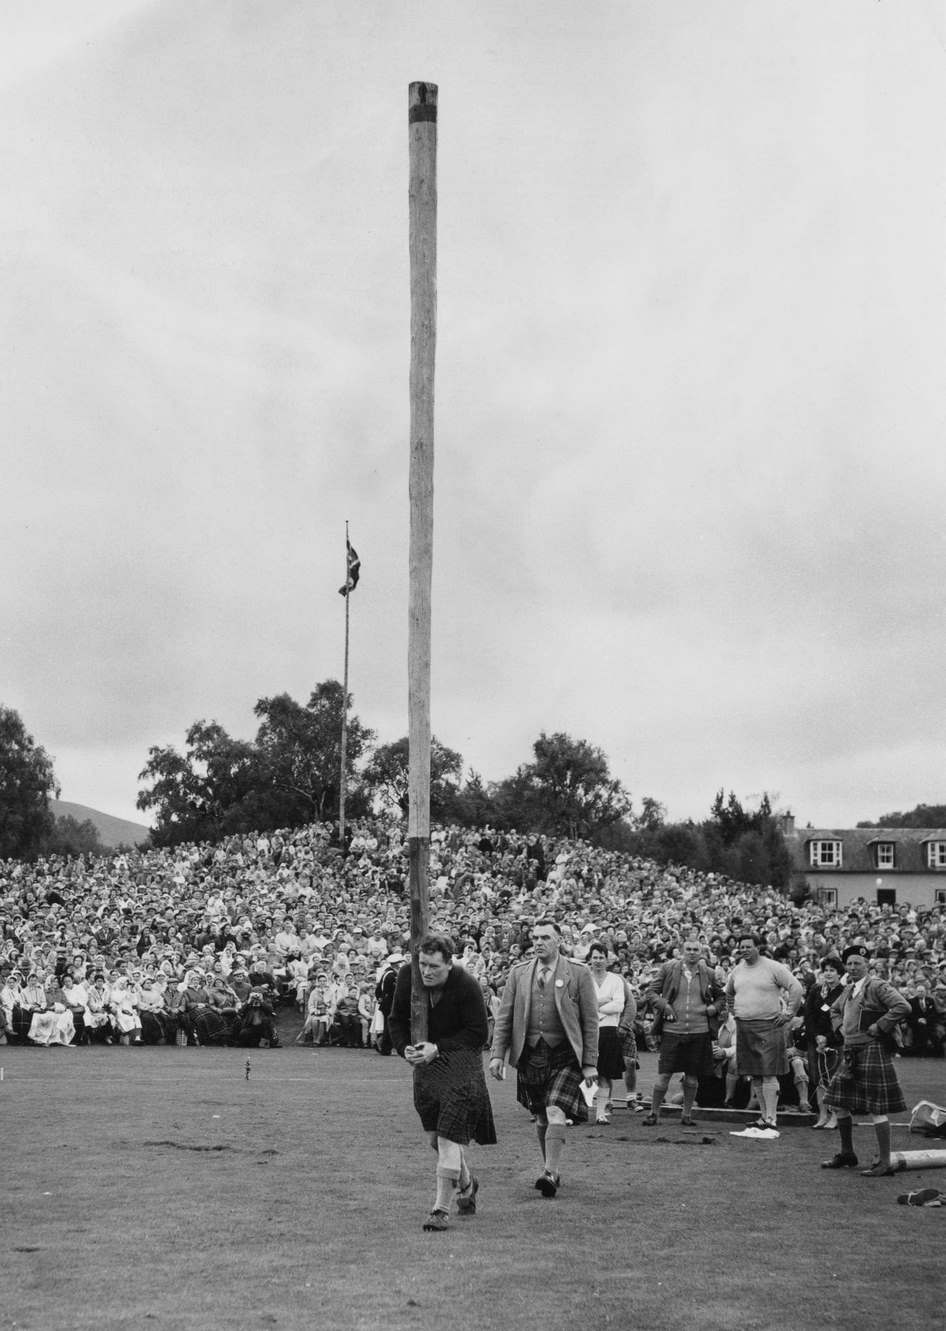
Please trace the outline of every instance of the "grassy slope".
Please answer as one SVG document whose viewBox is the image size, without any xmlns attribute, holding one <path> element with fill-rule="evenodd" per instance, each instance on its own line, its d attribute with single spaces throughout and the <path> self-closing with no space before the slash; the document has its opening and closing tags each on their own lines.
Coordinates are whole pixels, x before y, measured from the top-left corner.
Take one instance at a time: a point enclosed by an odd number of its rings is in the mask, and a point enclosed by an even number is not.
<svg viewBox="0 0 946 1331">
<path fill-rule="evenodd" d="M 50 806 L 54 814 L 60 817 L 71 816 L 80 824 L 87 820 L 91 821 L 98 831 L 103 846 L 109 848 L 121 845 L 134 845 L 144 842 L 147 838 L 150 829 L 145 825 L 114 817 L 82 805 L 60 800 L 50 800 Z"/>
<path fill-rule="evenodd" d="M 942 1292 L 938 1283 L 946 1212 L 896 1206 L 898 1192 L 929 1184 L 946 1186 L 946 1170 L 875 1180 L 819 1170 L 819 1157 L 835 1147 L 836 1135 L 787 1127 L 776 1144 L 733 1138 L 727 1124 L 688 1131 L 669 1123 L 654 1131 L 620 1110 L 610 1127 L 569 1131 L 560 1198 L 547 1202 L 531 1187 L 539 1164 L 532 1128 L 514 1101 L 514 1080 L 492 1087 L 500 1145 L 475 1151 L 482 1184 L 480 1212 L 443 1234 L 423 1235 L 419 1225 L 430 1203 L 434 1158 L 420 1137 L 404 1063 L 361 1051 L 292 1049 L 251 1052 L 248 1081 L 245 1051 L 171 1048 L 52 1050 L 1 1048 L 0 1118 L 4 1131 L 0 1328 L 130 1328 L 219 1331 L 259 1327 L 364 1329 L 441 1328 L 462 1331 L 537 1325 L 762 1330 L 836 1327 L 872 1331 L 938 1324 Z M 900 1066 L 907 1099 L 946 1100 L 946 1064 L 904 1061 Z M 898 1130 L 894 1147 L 918 1149 L 929 1143 Z M 653 1058 L 647 1055 L 641 1086 L 651 1085 Z M 874 1133 L 857 1133 L 865 1157 Z"/>
</svg>

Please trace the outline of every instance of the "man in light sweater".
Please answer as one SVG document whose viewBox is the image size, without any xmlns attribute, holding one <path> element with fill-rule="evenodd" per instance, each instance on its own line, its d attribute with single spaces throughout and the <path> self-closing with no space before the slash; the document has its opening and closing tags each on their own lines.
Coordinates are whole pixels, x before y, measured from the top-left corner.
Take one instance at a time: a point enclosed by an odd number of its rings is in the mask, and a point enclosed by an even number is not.
<svg viewBox="0 0 946 1331">
<path fill-rule="evenodd" d="M 760 1117 L 752 1126 L 762 1131 L 775 1131 L 777 1123 L 778 1078 L 788 1072 L 787 1039 L 788 1030 L 802 1001 L 803 991 L 800 983 L 786 966 L 760 954 L 758 937 L 750 932 L 737 936 L 738 962 L 731 973 L 726 986 L 726 1000 L 734 1015 L 736 1024 L 736 1071 L 739 1076 L 749 1076 L 760 1107 Z"/>
</svg>

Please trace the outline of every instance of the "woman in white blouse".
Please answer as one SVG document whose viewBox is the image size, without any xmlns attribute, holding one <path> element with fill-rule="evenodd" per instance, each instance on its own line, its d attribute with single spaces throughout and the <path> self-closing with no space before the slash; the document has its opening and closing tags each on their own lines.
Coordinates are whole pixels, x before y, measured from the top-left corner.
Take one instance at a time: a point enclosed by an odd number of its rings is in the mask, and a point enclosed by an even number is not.
<svg viewBox="0 0 946 1331">
<path fill-rule="evenodd" d="M 624 1060 L 618 1032 L 618 1025 L 625 1005 L 625 991 L 623 981 L 619 975 L 608 971 L 608 950 L 606 944 L 595 942 L 590 947 L 587 958 L 597 994 L 599 1023 L 598 1088 L 596 1099 L 596 1122 L 601 1125 L 610 1122 L 609 1112 L 612 1082 L 622 1080 L 624 1072 Z"/>
</svg>

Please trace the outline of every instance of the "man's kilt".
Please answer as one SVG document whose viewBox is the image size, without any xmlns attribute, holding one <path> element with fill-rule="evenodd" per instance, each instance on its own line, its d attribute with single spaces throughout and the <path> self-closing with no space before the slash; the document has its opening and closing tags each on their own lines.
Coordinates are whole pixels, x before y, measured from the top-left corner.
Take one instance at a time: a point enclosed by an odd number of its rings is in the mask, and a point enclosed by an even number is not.
<svg viewBox="0 0 946 1331">
<path fill-rule="evenodd" d="M 491 1105 L 485 1079 L 482 1049 L 461 1048 L 447 1052 L 442 1051 L 434 1061 L 414 1068 L 413 1091 L 414 1104 L 426 1132 L 434 1132 L 464 1146 L 473 1140 L 482 1145 L 494 1144 L 497 1140 Z"/>
<path fill-rule="evenodd" d="M 524 1050 L 517 1069 L 517 1100 L 533 1115 L 543 1115 L 548 1106 L 557 1106 L 574 1122 L 587 1121 L 587 1106 L 581 1091 L 583 1075 L 571 1045 L 567 1040 L 552 1048 L 540 1040 L 535 1048 Z"/>
<path fill-rule="evenodd" d="M 892 1061 L 882 1044 L 872 1040 L 869 1044 L 847 1047 L 843 1050 L 837 1069 L 828 1086 L 825 1095 L 826 1108 L 846 1110 L 852 1113 L 886 1114 L 900 1112 L 907 1108 Z"/>
</svg>

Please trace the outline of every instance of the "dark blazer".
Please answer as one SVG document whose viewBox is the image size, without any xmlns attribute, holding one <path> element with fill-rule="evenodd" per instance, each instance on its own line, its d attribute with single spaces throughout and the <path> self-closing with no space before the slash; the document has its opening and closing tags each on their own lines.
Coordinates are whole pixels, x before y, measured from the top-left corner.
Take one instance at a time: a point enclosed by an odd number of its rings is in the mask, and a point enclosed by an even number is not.
<svg viewBox="0 0 946 1331">
<path fill-rule="evenodd" d="M 445 1053 L 462 1048 L 484 1049 L 488 1038 L 488 1023 L 484 997 L 479 984 L 465 968 L 455 962 L 449 971 L 439 1001 L 431 1007 L 428 999 L 428 1041 L 434 1043 Z M 402 1056 L 406 1046 L 412 1043 L 411 1028 L 411 964 L 404 964 L 398 972 L 389 1022 L 391 1041 L 398 1054 Z"/>
</svg>

